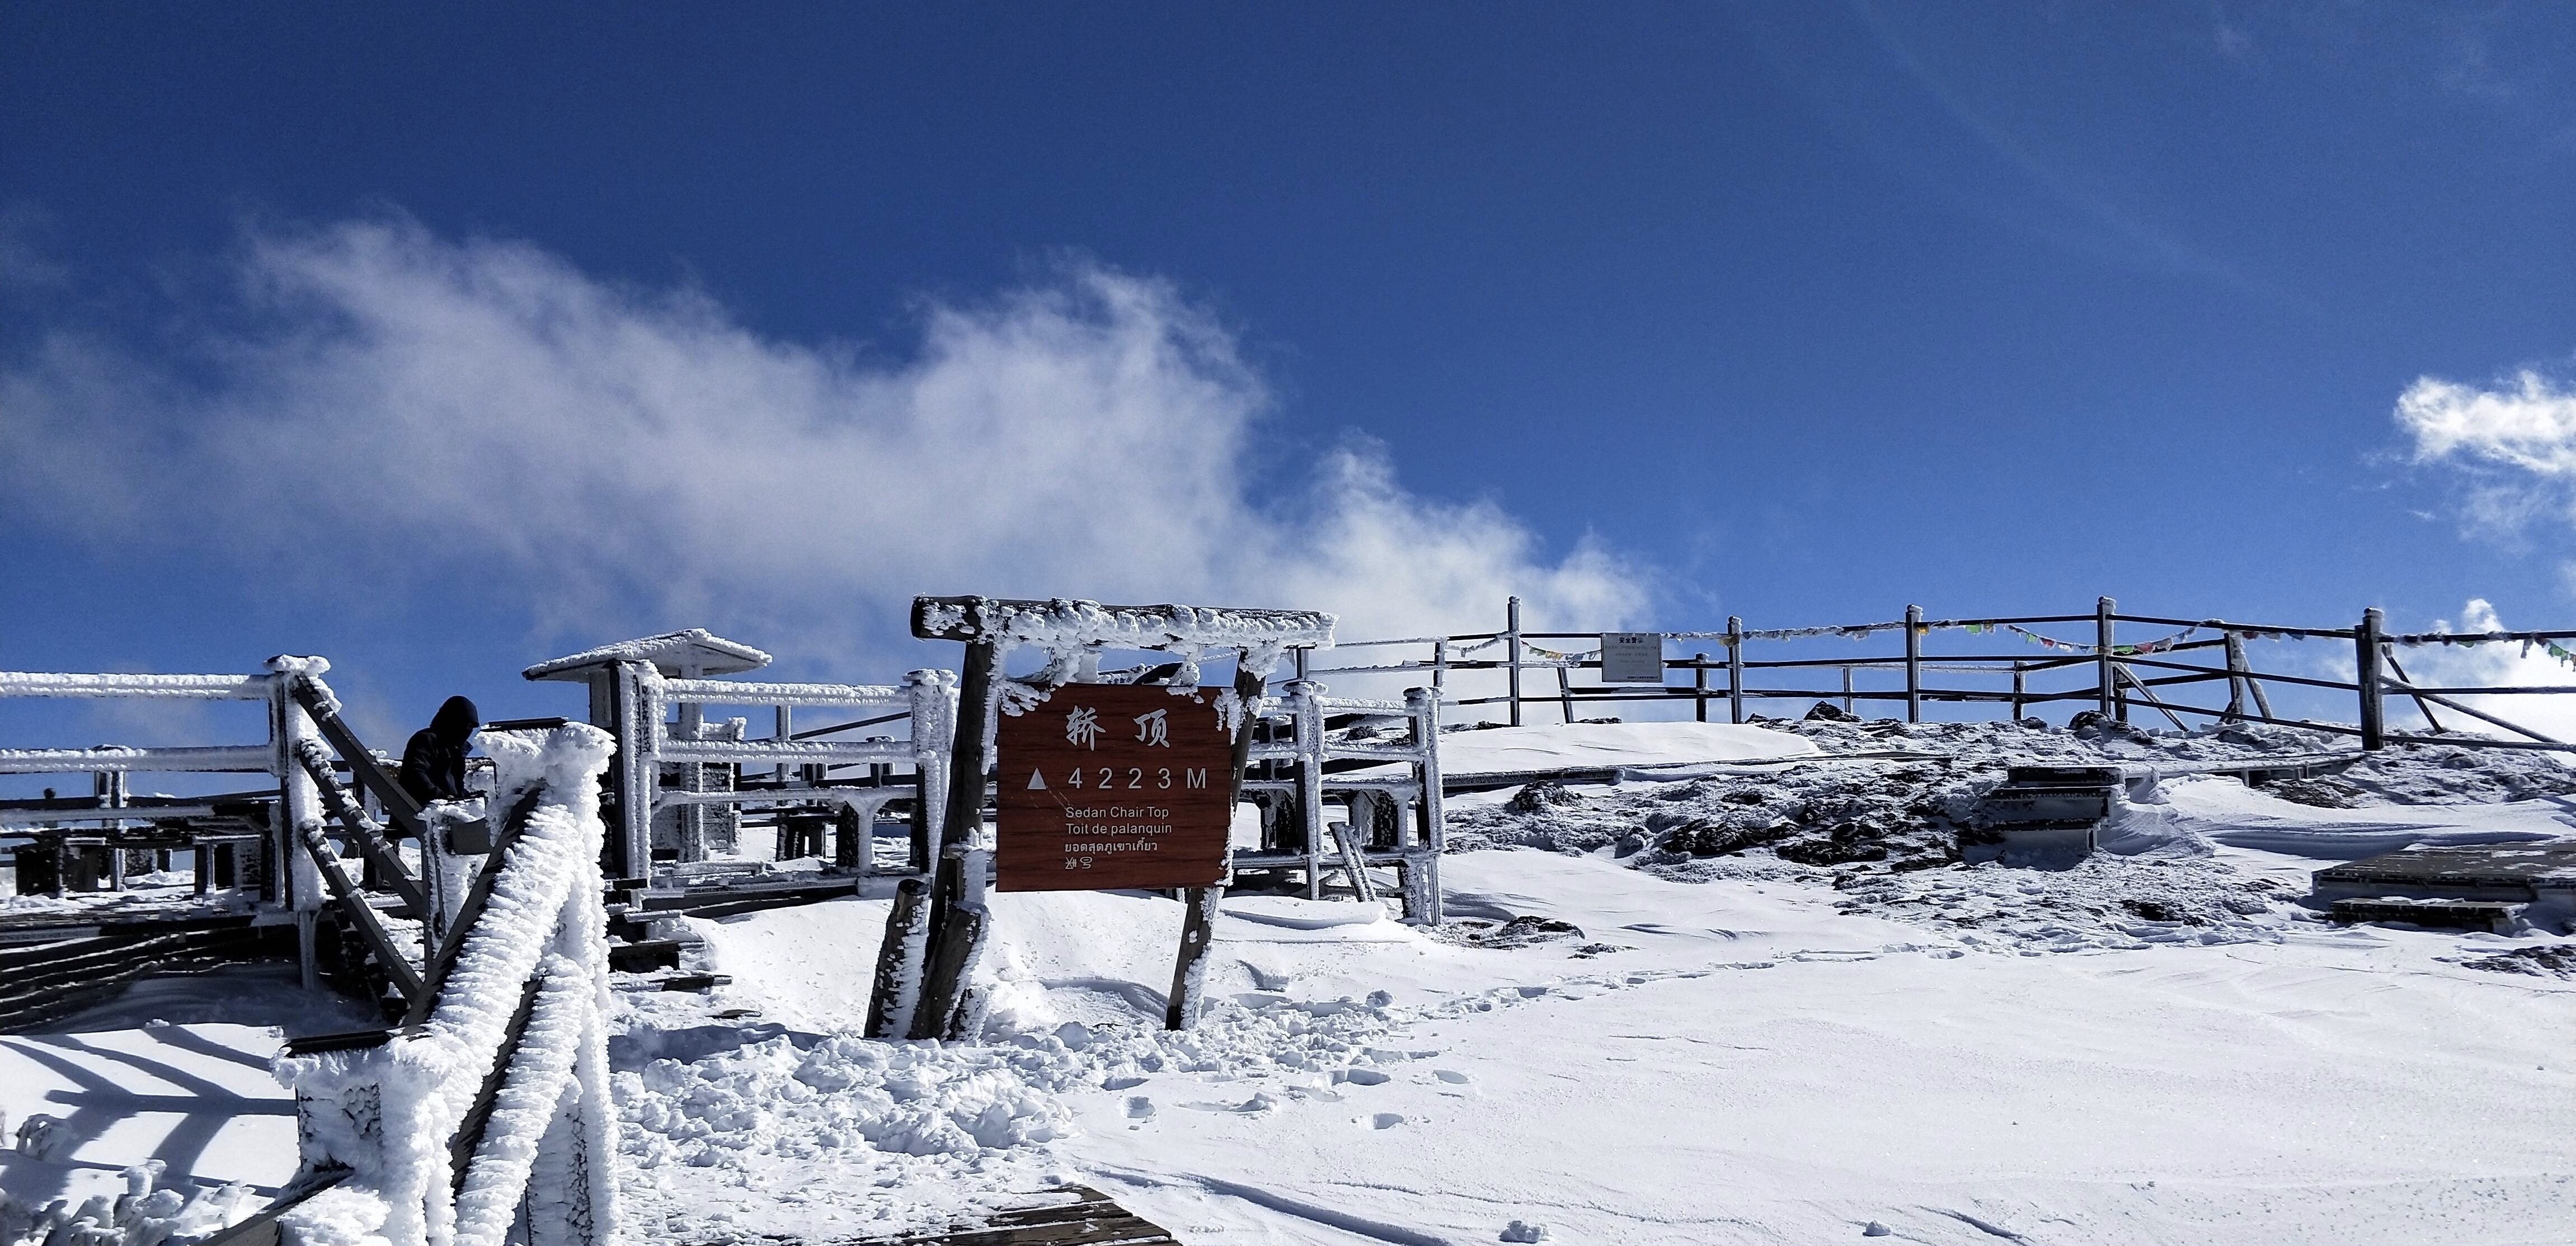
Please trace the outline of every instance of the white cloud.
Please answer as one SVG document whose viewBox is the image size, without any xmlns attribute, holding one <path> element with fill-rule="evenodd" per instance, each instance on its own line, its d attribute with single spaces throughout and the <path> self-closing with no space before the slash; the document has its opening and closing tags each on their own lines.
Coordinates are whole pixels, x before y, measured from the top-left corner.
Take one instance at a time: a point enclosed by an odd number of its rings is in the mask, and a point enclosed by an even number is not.
<svg viewBox="0 0 2576 1246">
<path fill-rule="evenodd" d="M 902 603 L 921 591 L 1315 607 L 1342 613 L 1345 637 L 1496 627 L 1506 593 L 1524 597 L 1532 626 L 1610 626 L 1637 618 L 1648 596 L 1636 571 L 1591 541 L 1553 558 L 1528 528 L 1491 503 L 1448 504 L 1404 491 L 1381 450 L 1358 444 L 1273 479 L 1258 474 L 1250 450 L 1272 396 L 1224 326 L 1164 282 L 1081 263 L 977 305 L 931 304 L 920 315 L 919 340 L 891 363 L 848 346 L 787 342 L 753 332 L 699 293 L 615 286 L 528 244 L 446 241 L 409 222 L 370 221 L 249 239 L 239 262 L 240 297 L 189 320 L 180 363 L 161 365 L 100 338 L 58 333 L 0 374 L 0 505 L 110 539 L 198 543 L 246 566 L 360 564 L 395 595 L 461 591 L 504 594 L 542 628 L 579 632 L 704 622 L 792 653 L 897 663 L 920 657 L 899 629 Z"/>
<path fill-rule="evenodd" d="M 2417 461 L 2468 459 L 2509 467 L 2547 478 L 2576 477 L 2576 391 L 2562 389 L 2536 371 L 2523 370 L 2509 388 L 2487 389 L 2422 376 L 2398 398 L 2397 421 L 2414 439 Z"/>
</svg>

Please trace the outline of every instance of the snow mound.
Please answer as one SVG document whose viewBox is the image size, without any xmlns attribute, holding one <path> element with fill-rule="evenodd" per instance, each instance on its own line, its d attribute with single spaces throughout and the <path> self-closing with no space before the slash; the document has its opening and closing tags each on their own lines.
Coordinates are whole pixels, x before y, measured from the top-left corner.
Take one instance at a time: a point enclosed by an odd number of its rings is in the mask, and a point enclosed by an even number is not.
<svg viewBox="0 0 2576 1246">
<path fill-rule="evenodd" d="M 623 1216 L 640 1241 L 747 1242 L 781 1234 L 807 1240 L 898 1234 L 976 1216 L 1009 1193 L 1054 1183 L 1059 1160 L 1051 1144 L 1075 1132 L 1063 1096 L 1085 1089 L 1125 1089 L 1164 1074 L 1190 1074 L 1235 1079 L 1295 1074 L 1324 1077 L 1379 1061 L 1397 1017 L 1383 1004 L 1253 997 L 1253 1003 L 1213 999 L 1195 1030 L 1165 1033 L 1145 1022 L 1088 1025 L 1076 1021 L 982 1045 L 878 1042 L 853 1035 L 801 1036 L 750 1026 L 737 1047 L 686 1062 L 666 1058 L 613 1077 L 621 1124 Z"/>
<path fill-rule="evenodd" d="M 1307 900 L 1295 897 L 1235 895 L 1224 899 L 1222 911 L 1225 916 L 1258 924 L 1298 930 L 1320 930 L 1346 926 L 1363 926 L 1388 920 L 1385 905 L 1376 902 Z"/>
</svg>

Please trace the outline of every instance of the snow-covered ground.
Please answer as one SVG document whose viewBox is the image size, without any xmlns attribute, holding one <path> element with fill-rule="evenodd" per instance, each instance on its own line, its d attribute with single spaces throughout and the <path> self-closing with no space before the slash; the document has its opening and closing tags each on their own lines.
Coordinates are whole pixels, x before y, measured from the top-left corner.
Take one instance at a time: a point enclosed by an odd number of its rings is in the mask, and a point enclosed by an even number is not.
<svg viewBox="0 0 2576 1246">
<path fill-rule="evenodd" d="M 2298 904 L 2310 869 L 2407 843 L 2527 840 L 2569 835 L 2568 779 L 2545 759 L 2408 750 L 2283 799 L 2221 776 L 2165 776 L 2105 832 L 2113 852 L 2064 872 L 1959 867 L 1937 858 L 1941 826 L 2012 757 L 2182 765 L 2308 747 L 2300 738 L 2162 740 L 2130 734 L 1811 723 L 1779 731 L 1789 749 L 1918 754 L 1459 800 L 1444 881 L 1452 925 L 1420 931 L 1357 904 L 1234 895 L 1218 925 L 1205 1024 L 1185 1035 L 1158 1030 L 1181 914 L 1169 899 L 1134 893 L 996 894 L 995 999 L 983 1045 L 877 1044 L 856 1038 L 886 904 L 858 899 L 687 925 L 704 941 L 692 965 L 733 978 L 710 996 L 621 989 L 614 1046 L 631 1241 L 848 1240 L 933 1223 L 1056 1181 L 1091 1183 L 1192 1243 L 1484 1243 L 1805 1242 L 1884 1236 L 1921 1242 L 2561 1242 L 2576 1236 L 2576 978 L 2472 964 L 2509 949 L 2576 948 L 2576 940 L 2334 927 Z M 185 1117 L 82 1140 L 52 1166 L 106 1180 Z M 275 1040 L 262 1031 L 192 1025 L 244 1076 Z M 12 1119 L 81 1090 L 72 1080 L 28 1090 L 0 1069 Z M 292 1157 L 272 1154 L 213 1176 L 273 1184 Z M 89 1044 L 167 1054 L 148 1030 Z M 1597 741 L 1540 743 L 1571 758 Z"/>
<path fill-rule="evenodd" d="M 1572 767 L 1661 767 L 1710 762 L 1766 760 L 1817 755 L 1816 744 L 1798 736 L 1754 726 L 1692 722 L 1582 724 L 1571 730 L 1561 726 L 1508 727 L 1444 732 L 1440 745 L 1443 774 L 1461 776 Z"/>
</svg>

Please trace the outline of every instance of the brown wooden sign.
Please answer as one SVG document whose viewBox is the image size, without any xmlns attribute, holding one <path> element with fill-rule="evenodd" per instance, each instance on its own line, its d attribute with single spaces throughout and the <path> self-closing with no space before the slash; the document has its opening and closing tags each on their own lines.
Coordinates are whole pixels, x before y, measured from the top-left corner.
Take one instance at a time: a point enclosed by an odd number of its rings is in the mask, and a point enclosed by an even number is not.
<svg viewBox="0 0 2576 1246">
<path fill-rule="evenodd" d="M 1163 686 L 1072 684 L 1057 688 L 1048 700 L 1020 714 L 1003 716 L 996 729 L 999 891 L 1201 887 L 1224 878 L 1231 813 L 1231 735 L 1222 727 L 1213 688 L 1176 693 Z"/>
</svg>

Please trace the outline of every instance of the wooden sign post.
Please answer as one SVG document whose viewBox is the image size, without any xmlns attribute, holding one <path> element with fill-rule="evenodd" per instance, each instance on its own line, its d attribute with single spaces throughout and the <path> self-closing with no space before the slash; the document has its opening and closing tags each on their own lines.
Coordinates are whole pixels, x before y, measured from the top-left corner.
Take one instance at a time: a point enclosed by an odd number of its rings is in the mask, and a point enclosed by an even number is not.
<svg viewBox="0 0 2576 1246">
<path fill-rule="evenodd" d="M 1224 728 L 1212 691 L 1141 685 L 1069 684 L 1054 688 L 1045 703 L 1001 720 L 996 731 L 997 889 L 1005 891 L 1193 888 L 1213 885 L 1225 878 L 1233 783 L 1233 735 Z"/>
</svg>

